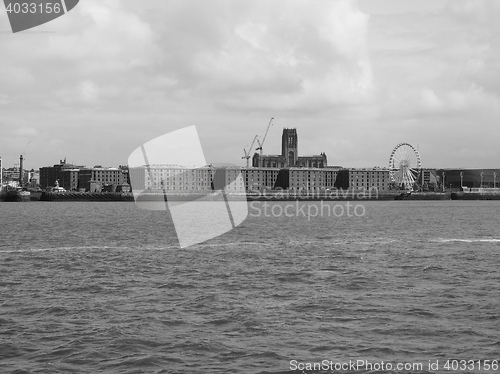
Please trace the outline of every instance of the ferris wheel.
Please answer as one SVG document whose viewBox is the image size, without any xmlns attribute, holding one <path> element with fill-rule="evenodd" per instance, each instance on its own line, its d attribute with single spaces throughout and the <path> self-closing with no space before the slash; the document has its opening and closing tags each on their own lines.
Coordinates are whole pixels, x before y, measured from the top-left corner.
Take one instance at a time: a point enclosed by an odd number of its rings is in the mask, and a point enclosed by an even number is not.
<svg viewBox="0 0 500 374">
<path fill-rule="evenodd" d="M 391 180 L 398 187 L 411 191 L 421 172 L 421 160 L 417 149 L 408 143 L 400 143 L 392 151 L 389 162 L 389 172 Z"/>
</svg>

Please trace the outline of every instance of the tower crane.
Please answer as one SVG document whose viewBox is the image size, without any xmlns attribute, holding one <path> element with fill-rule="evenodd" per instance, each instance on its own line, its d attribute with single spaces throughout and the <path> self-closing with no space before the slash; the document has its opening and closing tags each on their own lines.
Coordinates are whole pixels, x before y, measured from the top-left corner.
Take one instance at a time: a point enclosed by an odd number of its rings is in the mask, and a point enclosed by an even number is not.
<svg viewBox="0 0 500 374">
<path fill-rule="evenodd" d="M 248 153 L 244 147 L 244 152 L 245 156 L 242 157 L 242 159 L 246 159 L 246 164 L 247 168 L 249 167 L 249 163 L 250 155 L 251 153 L 255 142 L 258 137 L 256 134 L 249 148 L 249 149 Z"/>
<path fill-rule="evenodd" d="M 265 141 L 270 127 L 271 127 L 272 123 L 272 122 L 274 118 L 272 117 L 270 120 L 264 136 L 262 142 L 260 142 L 257 138 L 257 141 L 259 145 L 260 146 L 256 148 L 256 150 L 260 150 L 260 155 L 262 155 L 263 151 L 263 146 Z"/>
</svg>

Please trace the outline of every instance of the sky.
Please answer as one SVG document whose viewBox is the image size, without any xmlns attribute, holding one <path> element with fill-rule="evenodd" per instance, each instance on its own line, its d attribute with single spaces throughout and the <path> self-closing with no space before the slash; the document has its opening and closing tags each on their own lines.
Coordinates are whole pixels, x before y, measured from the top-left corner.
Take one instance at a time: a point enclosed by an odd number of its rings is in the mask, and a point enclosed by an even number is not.
<svg viewBox="0 0 500 374">
<path fill-rule="evenodd" d="M 348 167 L 388 166 L 392 150 L 401 142 L 411 143 L 419 151 L 423 167 L 449 168 L 458 167 L 500 168 L 500 136 L 497 131 L 500 115 L 500 25 L 496 20 L 500 7 L 500 2 L 492 0 L 254 0 L 250 1 L 222 0 L 83 0 L 66 15 L 37 28 L 12 34 L 6 12 L 0 11 L 0 153 L 5 167 L 13 166 L 23 153 L 27 169 L 57 164 L 61 158 L 78 165 L 116 166 L 126 164 L 129 156 L 140 145 L 169 132 L 196 125 L 207 163 L 232 163 L 245 166 L 244 153 L 256 135 L 263 137 L 271 117 L 273 122 L 264 145 L 264 154 L 281 154 L 281 134 L 284 127 L 297 128 L 300 156 L 326 153 L 329 165 Z"/>
</svg>

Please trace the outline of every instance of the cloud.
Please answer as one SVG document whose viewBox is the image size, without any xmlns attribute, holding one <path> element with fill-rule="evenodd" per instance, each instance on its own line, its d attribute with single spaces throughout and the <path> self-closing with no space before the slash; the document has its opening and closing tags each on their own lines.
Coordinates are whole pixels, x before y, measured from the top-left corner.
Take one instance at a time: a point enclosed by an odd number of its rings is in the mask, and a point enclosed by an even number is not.
<svg viewBox="0 0 500 374">
<path fill-rule="evenodd" d="M 170 16 L 182 20 L 182 25 L 174 21 L 161 34 L 161 43 L 165 45 L 182 45 L 178 53 L 166 57 L 166 67 L 184 87 L 189 86 L 193 95 L 209 95 L 217 104 L 229 106 L 259 107 L 268 108 L 270 103 L 279 108 L 309 107 L 314 103 L 320 107 L 337 103 L 348 103 L 359 102 L 369 95 L 372 84 L 371 68 L 366 43 L 368 17 L 358 9 L 354 1 L 345 0 L 333 2 L 305 1 L 253 1 L 236 10 L 232 2 L 218 0 L 204 6 L 195 1 L 185 1 L 181 4 L 177 3 L 176 14 L 184 17 Z"/>
<path fill-rule="evenodd" d="M 467 112 L 495 112 L 499 103 L 500 73 L 497 61 L 500 57 L 498 36 L 500 28 L 490 15 L 495 13 L 498 6 L 492 2 L 478 1 L 450 1 L 445 8 L 431 14 L 415 13 L 377 17 L 372 25 L 375 31 L 372 42 L 371 56 L 377 90 L 377 99 L 385 116 L 412 117 L 426 115 L 457 114 Z"/>
<path fill-rule="evenodd" d="M 153 3 L 151 12 L 163 14 L 163 19 L 132 10 L 127 2 L 87 0 L 74 10 L 70 17 L 63 17 L 43 27 L 48 30 L 57 27 L 57 32 L 44 36 L 36 34 L 23 40 L 10 40 L 4 47 L 7 67 L 0 78 L 10 89 L 39 105 L 55 100 L 66 106 L 106 105 L 111 106 L 122 105 L 124 101 L 134 102 L 137 95 L 154 96 L 174 100 L 187 94 L 194 99 L 210 97 L 214 105 L 270 108 L 270 103 L 279 108 L 320 108 L 335 104 L 364 102 L 373 88 L 371 65 L 367 49 L 368 16 L 359 10 L 354 0 L 342 0 L 331 2 L 297 0 L 253 1 L 244 5 L 225 0 L 215 0 L 209 3 L 190 0 Z"/>
<path fill-rule="evenodd" d="M 482 88 L 472 84 L 468 89 L 460 90 L 454 90 L 443 92 L 438 96 L 432 89 L 424 88 L 421 93 L 421 97 L 422 109 L 427 112 L 438 113 L 442 113 L 451 112 L 455 113 L 462 112 L 468 112 L 472 110 L 490 110 L 499 107 L 500 101 L 498 96 L 487 92 Z"/>
<path fill-rule="evenodd" d="M 40 130 L 30 149 L 40 155 L 42 165 L 55 163 L 66 155 L 77 163 L 120 165 L 138 144 L 184 126 L 197 125 L 208 161 L 239 162 L 242 150 L 258 132 L 263 133 L 270 117 L 275 117 L 275 124 L 266 141 L 270 152 L 273 146 L 279 154 L 280 127 L 297 127 L 301 137 L 301 153 L 327 152 L 331 164 L 362 166 L 385 165 L 391 149 L 400 141 L 421 142 L 425 159 L 451 154 L 451 150 L 435 152 L 452 129 L 456 148 L 470 139 L 482 140 L 470 135 L 472 121 L 485 133 L 493 133 L 499 116 L 500 68 L 500 30 L 495 18 L 500 6 L 494 1 L 451 1 L 444 7 L 425 1 L 415 3 L 399 2 L 389 11 L 375 11 L 385 4 L 395 4 L 392 0 L 371 1 L 339 0 L 206 1 L 180 0 L 138 2 L 134 0 L 86 0 L 67 15 L 36 29 L 41 32 L 1 36 L 2 64 L 0 71 L 1 148 L 12 151 L 15 158 L 26 142 L 14 129 L 35 128 Z M 57 148 L 47 149 L 53 136 L 57 138 Z M 435 166 L 445 166 L 445 158 L 436 158 Z M 0 27 L 6 27 L 6 17 L 0 16 Z M 496 140 L 489 136 L 491 150 Z"/>
<path fill-rule="evenodd" d="M 446 10 L 459 21 L 474 24 L 480 23 L 485 25 L 485 23 L 492 24 L 497 24 L 496 12 L 500 10 L 500 5 L 498 2 L 487 0 L 470 0 L 452 1 L 450 0 L 447 5 Z"/>
<path fill-rule="evenodd" d="M 57 32 L 43 34 L 37 33 L 23 35 L 22 37 L 8 39 L 4 37 L 2 59 L 5 67 L 0 74 L 0 81 L 3 87 L 8 87 L 9 91 L 21 95 L 25 104 L 30 103 L 38 106 L 42 104 L 60 100 L 63 105 L 72 104 L 76 106 L 96 100 L 100 85 L 108 92 L 113 88 L 117 99 L 142 78 L 137 71 L 152 65 L 159 48 L 154 44 L 155 38 L 151 27 L 131 11 L 123 8 L 118 1 L 108 1 L 104 3 L 94 0 L 86 0 L 68 15 L 38 28 L 38 31 L 57 29 Z M 61 100 L 61 92 L 65 96 Z"/>
<path fill-rule="evenodd" d="M 8 105 L 11 101 L 10 97 L 7 95 L 0 95 L 0 105 Z"/>
<path fill-rule="evenodd" d="M 39 130 L 33 127 L 23 126 L 24 127 L 16 128 L 13 132 L 14 134 L 21 137 L 32 138 L 38 136 L 39 132 Z"/>
</svg>

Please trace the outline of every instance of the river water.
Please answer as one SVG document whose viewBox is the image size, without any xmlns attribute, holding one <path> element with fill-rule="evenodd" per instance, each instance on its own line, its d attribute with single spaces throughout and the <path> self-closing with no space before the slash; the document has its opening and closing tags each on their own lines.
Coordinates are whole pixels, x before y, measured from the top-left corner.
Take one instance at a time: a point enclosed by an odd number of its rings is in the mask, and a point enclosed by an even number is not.
<svg viewBox="0 0 500 374">
<path fill-rule="evenodd" d="M 141 210 L 132 203 L 51 202 L 0 203 L 0 373 L 281 373 L 380 372 L 500 372 L 493 364 L 500 356 L 500 201 L 364 201 L 350 203 L 356 214 L 305 216 L 301 214 L 278 214 L 297 210 L 294 202 L 272 203 L 281 206 L 264 215 L 263 205 L 251 205 L 250 216 L 234 230 L 203 243 L 180 250 L 170 216 L 164 212 Z M 418 365 L 399 370 L 396 364 Z"/>
</svg>

